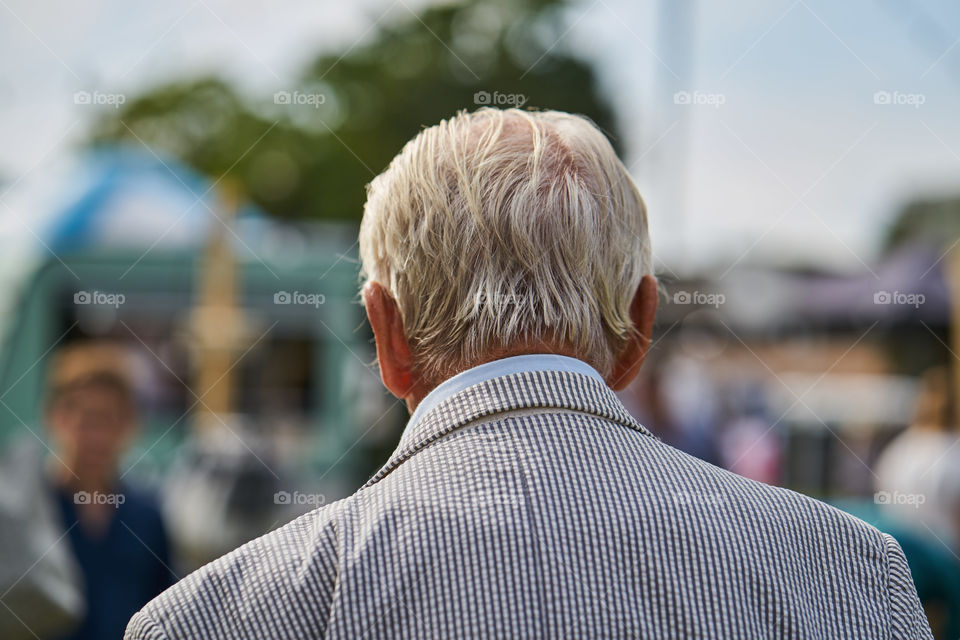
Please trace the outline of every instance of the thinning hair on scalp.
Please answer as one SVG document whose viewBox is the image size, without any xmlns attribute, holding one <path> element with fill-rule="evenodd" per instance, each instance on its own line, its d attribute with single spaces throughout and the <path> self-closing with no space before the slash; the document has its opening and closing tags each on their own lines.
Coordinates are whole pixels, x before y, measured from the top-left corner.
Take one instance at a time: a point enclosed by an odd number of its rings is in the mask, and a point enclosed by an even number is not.
<svg viewBox="0 0 960 640">
<path fill-rule="evenodd" d="M 470 114 L 463 112 L 417 134 L 369 185 L 359 237 L 362 282 L 376 281 L 395 298 L 419 376 L 436 383 L 460 371 L 490 359 L 490 355 L 518 345 L 561 344 L 606 376 L 634 328 L 628 310 L 642 277 L 653 271 L 645 205 L 629 173 L 602 132 L 586 118 L 557 111 L 530 111 L 483 108 Z"/>
</svg>

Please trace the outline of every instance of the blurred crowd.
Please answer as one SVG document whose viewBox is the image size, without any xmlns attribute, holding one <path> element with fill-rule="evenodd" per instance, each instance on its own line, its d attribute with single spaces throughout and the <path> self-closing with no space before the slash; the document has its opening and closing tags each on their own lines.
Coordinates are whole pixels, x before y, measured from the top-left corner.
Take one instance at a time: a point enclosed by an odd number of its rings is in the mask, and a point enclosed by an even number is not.
<svg viewBox="0 0 960 640">
<path fill-rule="evenodd" d="M 26 626 L 46 638 L 119 638 L 130 615 L 189 570 L 211 557 L 190 557 L 196 542 L 171 536 L 168 521 L 175 518 L 192 491 L 215 489 L 216 475 L 230 475 L 248 495 L 273 491 L 271 479 L 222 464 L 214 475 L 188 475 L 198 460 L 187 453 L 159 483 L 150 481 L 124 461 L 138 435 L 143 377 L 136 374 L 134 345 L 92 340 L 71 343 L 51 356 L 44 399 L 44 449 L 31 439 L 8 448 L 2 470 L 5 481 L 0 488 L 0 535 L 6 610 L 0 614 L 4 638 L 21 637 Z M 943 637 L 956 637 L 960 623 L 960 444 L 954 422 L 950 371 L 934 367 L 919 380 L 910 424 L 896 430 L 866 463 L 873 482 L 868 492 L 832 485 L 821 497 L 896 536 L 906 554 L 921 598 L 933 627 Z M 770 484 L 788 484 L 789 459 L 798 455 L 790 433 L 797 426 L 777 417 L 777 402 L 768 380 L 720 376 L 688 354 L 667 346 L 649 364 L 644 374 L 621 395 L 629 410 L 666 442 L 739 474 Z M 223 512 L 204 511 L 202 503 L 189 514 L 201 530 L 223 527 Z M 285 513 L 278 504 L 276 521 L 245 532 L 247 538 L 282 523 Z M 391 438 L 402 428 L 403 415 L 394 415 L 384 437 Z M 308 486 L 290 486 L 292 495 L 312 495 Z M 301 511 L 320 505 L 306 501 Z M 189 530 L 178 530 L 181 538 L 190 538 Z"/>
</svg>

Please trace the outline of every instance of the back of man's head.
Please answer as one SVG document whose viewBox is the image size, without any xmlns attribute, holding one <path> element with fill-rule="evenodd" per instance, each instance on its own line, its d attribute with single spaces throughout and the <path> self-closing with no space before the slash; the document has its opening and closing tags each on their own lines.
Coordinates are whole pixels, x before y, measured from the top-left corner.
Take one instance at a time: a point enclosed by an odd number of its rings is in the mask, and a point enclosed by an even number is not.
<svg viewBox="0 0 960 640">
<path fill-rule="evenodd" d="M 547 342 L 565 346 L 607 376 L 615 356 L 634 331 L 629 308 L 642 277 L 652 271 L 646 211 L 637 188 L 604 134 L 586 118 L 555 111 L 535 112 L 484 108 L 471 114 L 461 113 L 419 133 L 370 185 L 360 235 L 360 253 L 364 279 L 382 284 L 397 302 L 406 335 L 422 376 L 437 381 L 483 361 L 489 354 L 519 345 Z"/>
</svg>

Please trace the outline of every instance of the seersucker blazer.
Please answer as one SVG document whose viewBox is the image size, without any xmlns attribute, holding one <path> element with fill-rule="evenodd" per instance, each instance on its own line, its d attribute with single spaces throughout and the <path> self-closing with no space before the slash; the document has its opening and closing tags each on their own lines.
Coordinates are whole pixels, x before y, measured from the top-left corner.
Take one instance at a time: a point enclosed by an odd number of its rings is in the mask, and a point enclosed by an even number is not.
<svg viewBox="0 0 960 640">
<path fill-rule="evenodd" d="M 903 554 L 896 540 L 850 515 L 808 497 L 737 476 L 664 444 L 628 414 L 612 390 L 600 381 L 578 372 L 536 371 L 500 376 L 459 391 L 408 427 L 388 462 L 356 493 L 296 519 L 192 573 L 144 607 L 128 624 L 126 640 L 230 638 L 269 639 L 302 638 L 748 638 L 893 639 L 932 638 Z"/>
</svg>

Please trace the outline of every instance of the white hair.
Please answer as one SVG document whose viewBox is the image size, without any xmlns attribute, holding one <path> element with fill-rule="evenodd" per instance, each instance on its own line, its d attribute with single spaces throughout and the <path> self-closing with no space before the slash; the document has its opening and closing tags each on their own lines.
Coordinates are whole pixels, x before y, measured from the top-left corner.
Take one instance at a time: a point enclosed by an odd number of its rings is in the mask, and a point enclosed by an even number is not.
<svg viewBox="0 0 960 640">
<path fill-rule="evenodd" d="M 610 372 L 615 357 L 635 330 L 628 311 L 642 276 L 653 272 L 645 206 L 632 178 L 601 131 L 586 118 L 555 111 L 537 112 L 484 108 L 472 113 L 463 112 L 417 134 L 369 185 L 359 238 L 362 280 L 380 282 L 396 300 L 420 376 L 436 382 L 488 359 L 499 350 L 542 342 L 565 345 L 605 376 Z"/>
</svg>

